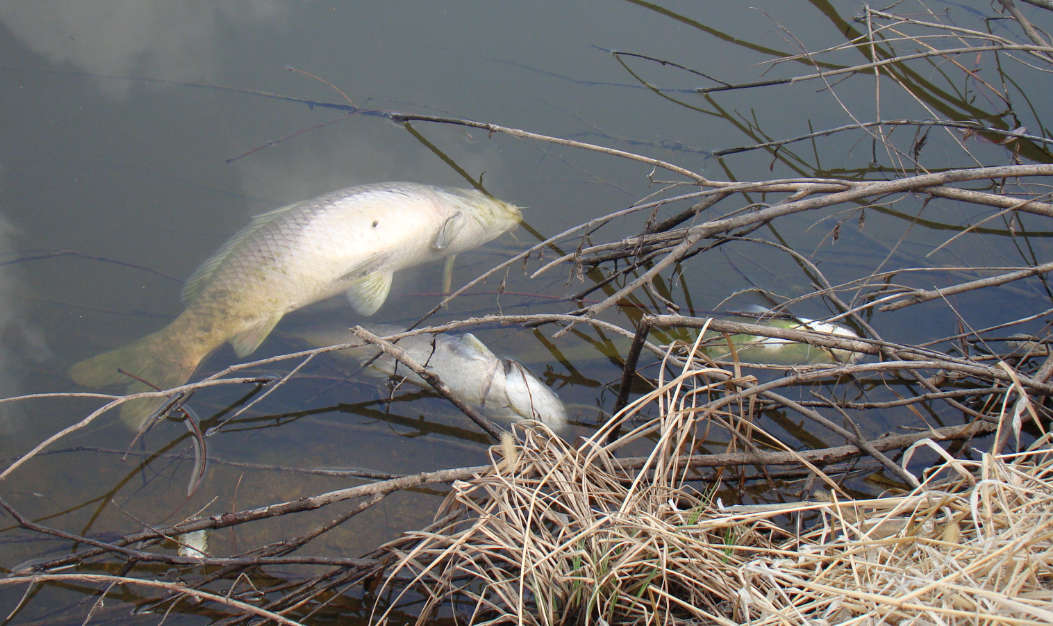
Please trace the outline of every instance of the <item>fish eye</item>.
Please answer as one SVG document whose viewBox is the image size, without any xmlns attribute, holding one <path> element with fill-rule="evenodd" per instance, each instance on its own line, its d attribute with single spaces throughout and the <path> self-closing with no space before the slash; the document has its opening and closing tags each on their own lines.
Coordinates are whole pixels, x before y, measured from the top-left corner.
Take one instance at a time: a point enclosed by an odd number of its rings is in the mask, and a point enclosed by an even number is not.
<svg viewBox="0 0 1053 626">
<path fill-rule="evenodd" d="M 378 220 L 374 220 L 372 223 L 372 227 L 375 228 L 378 226 L 379 222 Z"/>
</svg>

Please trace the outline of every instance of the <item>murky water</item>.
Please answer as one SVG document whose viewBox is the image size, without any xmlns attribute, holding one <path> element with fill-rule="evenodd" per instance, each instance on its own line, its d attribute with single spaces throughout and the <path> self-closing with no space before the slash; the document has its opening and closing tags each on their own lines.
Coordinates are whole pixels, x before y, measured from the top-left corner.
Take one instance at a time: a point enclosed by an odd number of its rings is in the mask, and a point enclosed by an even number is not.
<svg viewBox="0 0 1053 626">
<path fill-rule="evenodd" d="M 771 58 L 838 44 L 860 6 L 854 2 L 661 3 L 595 1 L 510 3 L 230 2 L 201 6 L 157 0 L 72 2 L 0 2 L 0 397 L 76 390 L 65 374 L 71 363 L 156 330 L 179 313 L 181 282 L 252 215 L 348 185 L 389 179 L 466 186 L 450 161 L 502 198 L 525 207 L 527 226 L 543 236 L 629 206 L 675 177 L 634 161 L 457 126 L 415 123 L 417 136 L 381 115 L 347 115 L 340 89 L 357 108 L 476 119 L 645 154 L 721 179 L 853 175 L 889 158 L 857 135 L 791 145 L 777 156 L 758 150 L 716 159 L 712 152 L 827 128 L 876 117 L 873 85 L 857 80 L 829 93 L 820 83 L 718 93 L 704 98 L 690 91 L 719 81 L 742 83 L 812 71 L 807 63 L 769 69 Z M 400 474 L 486 462 L 487 439 L 450 404 L 414 389 L 389 392 L 345 362 L 322 358 L 207 441 L 210 468 L 198 493 L 184 497 L 192 462 L 190 440 L 181 424 L 163 424 L 129 449 L 130 433 L 112 416 L 56 442 L 5 481 L 0 492 L 14 508 L 40 522 L 81 534 L 116 533 L 312 495 L 354 484 L 359 479 L 311 474 L 311 468 L 359 468 Z M 1049 261 L 1049 225 L 1029 214 L 1011 229 L 1000 219 L 928 258 L 926 254 L 953 234 L 942 226 L 976 222 L 989 214 L 948 201 L 907 201 L 860 211 L 856 205 L 783 222 L 765 233 L 812 257 L 835 285 L 887 266 L 972 265 L 1009 266 Z M 588 432 L 613 404 L 625 342 L 619 338 L 601 349 L 598 331 L 552 341 L 550 330 L 484 328 L 477 333 L 496 353 L 519 359 L 558 390 L 571 409 L 572 437 Z M 738 242 L 691 259 L 670 295 L 688 313 L 710 310 L 737 291 L 757 285 L 793 297 L 814 289 L 800 269 L 775 250 Z M 590 285 L 563 267 L 532 280 L 518 267 L 471 291 L 434 320 L 497 312 L 568 312 L 577 306 L 562 299 Z M 424 489 L 392 497 L 311 545 L 317 552 L 356 557 L 403 530 L 428 524 L 442 491 Z M 61 398 L 0 404 L 0 453 L 8 462 L 100 405 L 98 400 Z M 956 302 L 971 325 L 981 328 L 1048 308 L 1049 294 L 1037 280 Z M 436 304 L 441 290 L 440 266 L 401 271 L 377 320 L 410 323 Z M 300 350 L 296 329 L 360 322 L 340 298 L 289 316 L 253 358 Z M 209 546 L 221 554 L 300 533 L 335 514 L 325 510 L 216 534 Z M 873 319 L 886 338 L 906 343 L 955 333 L 952 313 L 933 307 Z M 458 285 L 537 240 L 524 228 L 458 260 L 454 277 Z M 0 540 L 0 567 L 59 553 L 66 545 L 13 529 L 8 516 Z M 30 606 L 20 620 L 84 614 L 93 599 L 70 587 Z M 198 394 L 191 405 L 208 425 L 254 389 L 241 385 Z M 980 87 L 963 84 L 961 93 L 925 101 L 947 114 L 959 100 L 993 116 L 1005 107 Z M 925 157 L 945 167 L 974 165 L 949 138 L 934 132 Z M 886 83 L 880 115 L 886 119 L 922 117 L 921 108 Z M 982 28 L 990 2 L 931 3 L 971 28 Z M 1034 88 L 1019 113 L 1034 135 L 1053 90 Z M 647 214 L 613 222 L 595 236 L 597 242 L 639 232 Z M 987 162 L 1008 162 L 1004 148 L 972 140 L 968 147 Z M 226 347 L 205 362 L 197 377 L 236 362 Z M 616 49 L 683 64 L 699 73 L 611 54 Z M 0 590 L 4 610 L 13 608 L 22 590 Z M 810 300 L 796 312 L 821 318 L 821 304 Z M 629 328 L 631 313 L 615 310 L 605 317 Z M 255 373 L 282 376 L 291 366 L 282 362 Z M 847 65 L 865 61 L 857 49 L 836 58 Z M 1048 76 L 1019 67 L 1021 80 L 1047 81 Z"/>
</svg>

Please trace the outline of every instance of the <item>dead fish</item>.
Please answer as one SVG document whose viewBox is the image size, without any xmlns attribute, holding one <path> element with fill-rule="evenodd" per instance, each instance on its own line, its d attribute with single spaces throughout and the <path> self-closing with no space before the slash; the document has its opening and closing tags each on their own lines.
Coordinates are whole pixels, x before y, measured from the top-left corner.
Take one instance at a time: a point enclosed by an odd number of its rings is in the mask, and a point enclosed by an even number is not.
<svg viewBox="0 0 1053 626">
<path fill-rule="evenodd" d="M 557 395 L 518 361 L 498 357 L 482 342 L 471 333 L 439 333 L 434 335 L 422 334 L 401 338 L 395 343 L 414 360 L 439 377 L 459 399 L 467 404 L 480 407 L 487 416 L 506 421 L 531 420 L 540 421 L 557 433 L 565 428 L 567 420 L 565 409 Z M 425 380 L 373 345 L 364 345 L 333 353 L 339 356 L 346 356 L 367 367 L 365 372 L 377 376 L 395 376 L 422 387 L 430 387 Z M 347 329 L 313 330 L 295 333 L 309 343 L 320 347 L 356 341 Z M 401 328 L 389 325 L 369 325 L 366 329 L 381 337 L 403 332 Z"/>
<path fill-rule="evenodd" d="M 842 349 L 819 346 L 778 338 L 756 335 L 736 334 L 730 336 L 739 360 L 750 363 L 797 364 L 850 363 L 860 359 L 862 353 Z M 845 326 L 799 317 L 789 319 L 769 317 L 750 321 L 777 328 L 814 331 L 857 340 L 859 335 Z M 718 333 L 712 333 L 713 341 L 701 348 L 710 358 L 726 358 L 731 356 L 725 339 Z M 770 310 L 754 305 L 745 307 L 745 311 L 769 316 L 774 315 Z"/>
<path fill-rule="evenodd" d="M 75 364 L 70 371 L 73 381 L 90 388 L 126 382 L 129 393 L 150 390 L 145 382 L 131 381 L 125 371 L 162 390 L 183 384 L 207 355 L 229 340 L 239 358 L 254 352 L 286 313 L 345 291 L 353 307 L 365 317 L 377 311 L 387 298 L 394 271 L 440 259 L 482 245 L 517 225 L 521 220 L 520 208 L 474 190 L 402 182 L 388 182 L 350 187 L 286 206 L 259 216 L 229 240 L 189 278 L 182 293 L 186 308 L 170 325 L 135 342 Z M 120 416 L 135 428 L 161 404 L 155 400 L 124 403 Z"/>
</svg>

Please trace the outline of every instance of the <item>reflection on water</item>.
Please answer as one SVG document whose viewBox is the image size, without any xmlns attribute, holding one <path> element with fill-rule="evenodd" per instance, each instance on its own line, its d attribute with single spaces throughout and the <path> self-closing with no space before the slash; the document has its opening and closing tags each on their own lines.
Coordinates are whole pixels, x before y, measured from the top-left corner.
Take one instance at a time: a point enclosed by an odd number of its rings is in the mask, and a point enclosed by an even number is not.
<svg viewBox="0 0 1053 626">
<path fill-rule="evenodd" d="M 202 5 L 160 2 L 129 2 L 125 0 L 97 0 L 90 3 L 54 0 L 29 3 L 11 2 L 0 5 L 0 20 L 20 42 L 56 65 L 71 65 L 85 71 L 116 75 L 138 74 L 173 80 L 196 79 L 212 73 L 222 60 L 223 31 L 232 23 L 265 29 L 280 28 L 287 15 L 284 3 L 273 0 Z M 132 84 L 118 81 L 100 81 L 100 87 L 111 96 L 126 96 Z"/>
<path fill-rule="evenodd" d="M 16 247 L 14 240 L 14 229 L 4 216 L 0 213 L 0 347 L 0 399 L 20 394 L 24 388 L 22 381 L 29 364 L 42 364 L 52 357 L 43 329 L 32 323 L 22 305 L 28 290 L 21 283 L 17 265 L 9 262 L 12 252 Z M 24 428 L 24 420 L 28 418 L 24 404 L 9 403 L 0 405 L 0 434 L 7 442 L 11 442 L 11 437 Z M 5 445 L 1 449 L 6 452 L 12 451 Z"/>
</svg>

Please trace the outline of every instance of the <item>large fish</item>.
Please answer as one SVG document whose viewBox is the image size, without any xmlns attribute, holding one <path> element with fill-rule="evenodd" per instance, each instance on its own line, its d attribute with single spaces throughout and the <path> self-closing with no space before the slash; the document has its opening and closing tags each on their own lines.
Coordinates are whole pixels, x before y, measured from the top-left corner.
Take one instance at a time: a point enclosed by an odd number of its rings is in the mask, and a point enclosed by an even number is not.
<svg viewBox="0 0 1053 626">
<path fill-rule="evenodd" d="M 559 433 L 566 425 L 567 420 L 564 406 L 556 394 L 519 362 L 498 357 L 484 344 L 472 334 L 439 333 L 414 335 L 399 339 L 396 344 L 414 360 L 439 377 L 456 397 L 466 403 L 480 408 L 489 417 L 508 421 L 537 420 Z M 339 356 L 349 356 L 362 365 L 368 365 L 367 372 L 374 375 L 404 377 L 409 382 L 424 387 L 430 387 L 425 380 L 371 344 L 335 352 Z M 338 329 L 315 329 L 294 333 L 312 345 L 325 346 L 351 342 L 357 340 L 346 328 Z M 403 332 L 399 327 L 387 325 L 371 325 L 366 328 L 374 334 L 385 336 Z"/>
<path fill-rule="evenodd" d="M 259 216 L 227 242 L 190 277 L 183 290 L 184 312 L 166 327 L 126 346 L 74 364 L 70 375 L 78 384 L 93 387 L 127 382 L 128 392 L 148 391 L 148 385 L 130 378 L 128 373 L 162 390 L 185 383 L 206 356 L 229 340 L 239 358 L 254 352 L 286 313 L 344 291 L 355 309 L 364 316 L 374 314 L 387 299 L 394 271 L 436 260 L 480 246 L 516 226 L 522 220 L 519 208 L 476 191 L 402 182 L 388 182 L 351 187 L 299 202 Z M 135 428 L 161 404 L 156 401 L 125 402 L 120 416 Z"/>
</svg>

